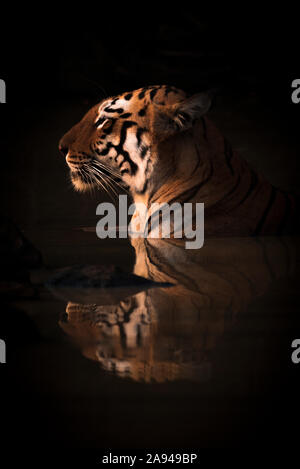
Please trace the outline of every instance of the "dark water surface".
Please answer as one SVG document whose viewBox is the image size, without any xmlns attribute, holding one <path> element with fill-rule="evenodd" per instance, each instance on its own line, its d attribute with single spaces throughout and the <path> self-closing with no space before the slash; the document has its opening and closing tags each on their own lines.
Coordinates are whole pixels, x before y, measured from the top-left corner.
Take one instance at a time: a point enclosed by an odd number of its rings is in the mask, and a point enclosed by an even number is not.
<svg viewBox="0 0 300 469">
<path fill-rule="evenodd" d="M 136 273 L 160 282 L 170 282 L 173 286 L 152 288 L 135 293 L 114 289 L 110 300 L 72 293 L 50 292 L 45 286 L 39 285 L 39 298 L 1 305 L 8 318 L 8 348 L 4 387 L 7 392 L 5 419 L 6 436 L 31 447 L 50 448 L 55 452 L 59 448 L 178 448 L 281 444 L 286 440 L 292 447 L 297 438 L 293 425 L 299 416 L 298 399 L 300 365 L 291 363 L 292 341 L 300 336 L 299 293 L 299 275 L 296 259 L 297 239 L 268 237 L 259 239 L 238 239 L 206 240 L 203 248 L 196 252 L 173 246 L 168 249 L 163 241 L 141 242 L 135 246 L 137 253 Z M 56 230 L 44 242 L 41 233 L 30 232 L 31 240 L 39 239 L 46 257 L 51 258 L 56 267 L 54 252 L 62 265 L 71 265 L 75 263 L 118 264 L 125 270 L 132 272 L 135 258 L 133 249 L 126 240 L 99 241 L 92 232 L 79 230 L 68 231 Z M 37 285 L 50 275 L 50 271 L 39 271 L 31 276 Z"/>
</svg>

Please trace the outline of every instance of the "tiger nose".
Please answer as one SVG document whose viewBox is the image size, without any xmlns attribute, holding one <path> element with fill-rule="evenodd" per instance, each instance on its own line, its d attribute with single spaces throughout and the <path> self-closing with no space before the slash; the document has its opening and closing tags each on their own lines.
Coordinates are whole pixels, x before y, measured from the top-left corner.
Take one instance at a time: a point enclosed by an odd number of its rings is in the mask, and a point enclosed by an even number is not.
<svg viewBox="0 0 300 469">
<path fill-rule="evenodd" d="M 69 149 L 68 146 L 62 143 L 59 143 L 59 150 L 64 157 L 66 157 L 68 153 Z"/>
</svg>

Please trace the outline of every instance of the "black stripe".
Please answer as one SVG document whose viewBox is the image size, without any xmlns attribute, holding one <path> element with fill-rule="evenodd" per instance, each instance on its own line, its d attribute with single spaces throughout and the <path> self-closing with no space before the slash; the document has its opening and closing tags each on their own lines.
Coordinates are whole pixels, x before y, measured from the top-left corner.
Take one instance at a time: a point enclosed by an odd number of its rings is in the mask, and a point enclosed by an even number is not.
<svg viewBox="0 0 300 469">
<path fill-rule="evenodd" d="M 273 186 L 272 187 L 272 188 L 269 200 L 265 209 L 253 233 L 255 235 L 257 235 L 261 233 L 263 226 L 266 220 L 268 214 L 273 204 L 277 194 L 277 192 Z"/>
<path fill-rule="evenodd" d="M 201 119 L 203 130 L 203 136 L 206 141 L 207 141 L 207 128 L 205 120 L 206 119 L 202 117 Z"/>
<path fill-rule="evenodd" d="M 145 156 L 149 149 L 149 146 L 145 145 L 143 145 L 141 151 L 140 155 L 143 160 Z"/>
<path fill-rule="evenodd" d="M 95 122 L 94 126 L 95 124 L 95 127 L 97 127 L 107 119 L 105 117 L 101 117 Z"/>
<path fill-rule="evenodd" d="M 227 140 L 228 139 L 224 138 L 224 152 L 226 163 L 230 170 L 231 174 L 235 173 L 234 172 L 231 164 L 231 160 L 233 155 L 233 151 L 231 146 Z"/>
<path fill-rule="evenodd" d="M 106 156 L 111 148 L 115 149 L 118 155 L 122 155 L 124 158 L 123 164 L 125 160 L 129 163 L 131 170 L 132 175 L 136 174 L 138 167 L 131 159 L 129 153 L 123 148 L 126 138 L 127 134 L 127 130 L 131 127 L 137 125 L 135 121 L 125 121 L 122 125 L 120 133 L 120 140 L 118 145 L 115 145 L 110 142 L 107 143 L 106 147 L 100 150 L 98 149 L 95 150 L 98 155 L 102 156 Z M 115 120 L 113 120 L 110 128 L 103 131 L 106 133 L 110 133 Z M 120 174 L 124 174 L 124 172 L 128 172 L 127 170 L 123 170 Z"/>
<path fill-rule="evenodd" d="M 141 137 L 143 133 L 147 132 L 147 129 L 145 128 L 140 127 L 137 129 L 136 136 L 138 144 L 139 147 L 141 143 Z"/>
<path fill-rule="evenodd" d="M 238 203 L 235 208 L 238 207 L 246 201 L 246 200 L 257 186 L 258 180 L 257 173 L 256 175 L 255 171 L 251 170 L 251 180 L 248 189 L 246 193 Z"/>
<path fill-rule="evenodd" d="M 123 175 L 130 172 L 129 171 L 128 169 L 125 169 L 120 171 L 121 175 Z M 123 163 L 123 161 L 120 167 L 121 169 L 121 167 Z"/>
<path fill-rule="evenodd" d="M 127 338 L 123 323 L 119 323 L 118 326 L 119 326 L 120 338 L 121 347 L 124 349 L 127 349 L 126 337 Z"/>
<path fill-rule="evenodd" d="M 97 148 L 96 153 L 101 156 L 105 156 L 107 155 L 109 151 L 112 146 L 112 145 L 109 141 L 104 149 L 98 150 Z"/>
<path fill-rule="evenodd" d="M 135 125 L 137 125 L 137 123 L 133 121 L 125 121 L 122 125 L 120 135 L 120 141 L 118 145 L 119 148 L 120 146 L 122 150 L 123 149 L 123 145 L 126 139 L 127 134 L 127 130 L 131 127 Z"/>
<path fill-rule="evenodd" d="M 113 109 L 109 107 L 106 107 L 104 110 L 105 112 L 110 113 L 116 113 L 121 114 L 125 111 L 124 110 L 123 108 L 119 108 Z"/>
<path fill-rule="evenodd" d="M 142 90 L 138 95 L 138 99 L 143 99 L 145 96 L 145 92 L 146 92 L 148 88 L 143 88 Z"/>
<path fill-rule="evenodd" d="M 123 155 L 124 159 L 124 160 L 128 162 L 131 168 L 132 175 L 136 174 L 138 168 L 136 164 L 132 161 L 128 152 L 123 149 L 123 146 L 126 139 L 127 134 L 127 130 L 131 127 L 138 124 L 135 123 L 137 122 L 129 121 L 125 121 L 122 125 L 122 126 L 120 134 L 120 141 L 118 145 L 112 145 L 116 150 L 118 154 L 119 154 Z"/>
<path fill-rule="evenodd" d="M 141 347 L 142 346 L 142 342 L 141 325 L 139 324 L 137 324 L 137 330 L 136 341 L 136 345 L 137 347 Z"/>
<path fill-rule="evenodd" d="M 126 310 L 122 304 L 120 304 L 120 308 L 122 311 L 123 315 L 123 319 L 122 323 L 129 323 L 131 319 L 131 315 L 134 311 L 137 305 L 135 299 L 132 299 L 130 306 L 128 310 Z M 119 321 L 118 323 L 120 323 Z"/>
<path fill-rule="evenodd" d="M 151 90 L 150 95 L 150 99 L 153 100 L 158 91 L 158 88 L 155 88 Z"/>
<path fill-rule="evenodd" d="M 142 108 L 138 111 L 138 115 L 142 117 L 145 116 L 148 105 L 147 105 L 143 108 Z"/>
<path fill-rule="evenodd" d="M 195 145 L 197 156 L 197 160 L 196 165 L 193 170 L 192 173 L 193 174 L 197 171 L 200 165 L 201 161 L 199 147 L 196 143 Z"/>
<path fill-rule="evenodd" d="M 173 88 L 170 86 L 166 85 L 165 88 L 165 96 L 167 97 L 169 93 L 173 91 Z"/>
<path fill-rule="evenodd" d="M 118 117 L 123 118 L 124 118 L 124 119 L 129 117 L 133 114 L 132 113 L 128 113 L 130 112 L 122 114 Z"/>
</svg>

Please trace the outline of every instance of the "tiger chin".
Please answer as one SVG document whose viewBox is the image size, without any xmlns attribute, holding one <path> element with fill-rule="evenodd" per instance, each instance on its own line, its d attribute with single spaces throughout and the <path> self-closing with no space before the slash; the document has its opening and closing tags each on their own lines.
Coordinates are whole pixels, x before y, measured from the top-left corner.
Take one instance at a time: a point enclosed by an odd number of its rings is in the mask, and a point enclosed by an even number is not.
<svg viewBox="0 0 300 469">
<path fill-rule="evenodd" d="M 92 189 L 91 183 L 90 185 L 89 182 L 84 180 L 84 177 L 77 171 L 72 171 L 71 169 L 70 174 L 70 179 L 74 188 L 77 192 L 82 192 L 91 191 Z"/>
<path fill-rule="evenodd" d="M 297 207 L 295 197 L 274 187 L 251 167 L 231 146 L 227 140 L 206 116 L 211 106 L 211 93 L 201 93 L 188 97 L 185 92 L 171 86 L 162 85 L 142 88 L 105 99 L 90 109 L 80 122 L 62 137 L 58 146 L 70 169 L 73 186 L 78 191 L 82 192 L 98 187 L 112 193 L 119 189 L 128 188 L 135 203 L 142 203 L 149 208 L 154 203 L 205 203 L 205 236 L 243 236 L 299 233 L 296 214 Z"/>
</svg>

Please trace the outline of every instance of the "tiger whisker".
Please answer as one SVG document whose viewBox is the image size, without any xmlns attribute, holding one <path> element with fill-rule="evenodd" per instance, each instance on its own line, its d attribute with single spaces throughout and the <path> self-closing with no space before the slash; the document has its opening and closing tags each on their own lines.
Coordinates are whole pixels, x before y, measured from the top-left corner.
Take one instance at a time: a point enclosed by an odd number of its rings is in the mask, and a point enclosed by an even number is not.
<svg viewBox="0 0 300 469">
<path fill-rule="evenodd" d="M 93 176 L 96 181 L 96 182 L 100 183 L 101 187 L 105 190 L 110 197 L 112 197 L 112 194 L 110 193 L 113 193 L 113 195 L 117 195 L 117 194 L 112 186 L 108 185 L 107 181 L 104 178 L 100 173 L 94 173 L 91 167 L 88 167 L 89 173 Z M 108 187 L 111 190 L 109 191 L 108 192 Z"/>
<path fill-rule="evenodd" d="M 83 167 L 79 170 L 82 175 L 84 175 L 86 181 L 89 189 L 90 190 L 95 194 L 94 185 L 93 175 L 91 174 L 87 165 L 83 165 Z M 104 186 L 101 183 L 102 187 Z"/>
<path fill-rule="evenodd" d="M 110 176 L 107 176 L 105 177 L 98 173 L 101 178 L 102 176 L 103 182 L 105 182 L 106 183 L 108 187 L 109 187 L 116 197 L 117 199 L 118 195 L 118 194 L 115 189 L 111 182 L 108 178 Z"/>
<path fill-rule="evenodd" d="M 102 168 L 119 178 L 121 178 L 121 176 L 120 172 L 112 168 L 110 168 L 99 162 L 99 161 L 96 160 L 92 162 L 92 167 L 93 165 L 99 168 Z"/>
<path fill-rule="evenodd" d="M 81 167 L 83 168 L 79 168 L 79 172 L 83 178 L 85 182 L 88 187 L 89 190 L 91 191 L 93 187 L 93 183 L 91 178 L 85 168 L 86 167 Z"/>
<path fill-rule="evenodd" d="M 97 170 L 97 174 L 98 174 L 102 176 L 105 176 L 103 177 L 107 179 L 106 180 L 110 181 L 111 184 L 117 185 L 120 189 L 124 190 L 128 193 L 129 193 L 128 189 L 124 186 L 120 184 L 120 183 L 116 181 L 108 175 L 107 174 L 103 175 L 103 173 L 102 173 L 98 171 Z"/>
<path fill-rule="evenodd" d="M 92 167 L 96 169 L 101 171 L 101 169 L 103 169 L 111 175 L 116 177 L 117 178 L 121 180 L 121 175 L 118 171 L 108 167 L 100 163 L 95 163 L 91 165 L 93 166 Z M 123 183 L 124 185 L 123 181 L 121 181 L 121 185 Z"/>
<path fill-rule="evenodd" d="M 95 187 L 94 182 L 92 176 L 88 170 L 87 168 L 86 174 L 90 182 L 89 188 L 93 195 L 95 195 Z"/>
<path fill-rule="evenodd" d="M 118 181 L 117 181 L 108 174 L 103 174 L 99 168 L 92 167 L 92 170 L 96 172 L 102 176 L 103 176 L 109 179 L 112 183 L 117 185 L 118 186 L 122 189 L 129 193 L 128 189 L 123 184 Z M 113 175 L 105 166 L 104 169 L 108 172 Z"/>
</svg>

